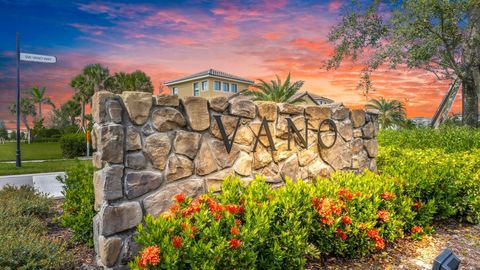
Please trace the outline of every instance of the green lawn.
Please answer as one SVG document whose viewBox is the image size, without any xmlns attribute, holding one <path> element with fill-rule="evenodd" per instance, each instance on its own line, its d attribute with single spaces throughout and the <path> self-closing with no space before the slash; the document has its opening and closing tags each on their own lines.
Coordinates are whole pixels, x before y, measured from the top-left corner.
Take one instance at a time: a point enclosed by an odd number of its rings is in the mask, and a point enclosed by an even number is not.
<svg viewBox="0 0 480 270">
<path fill-rule="evenodd" d="M 41 143 L 30 143 L 32 144 L 21 143 L 21 160 L 38 160 L 59 159 L 63 158 L 59 142 L 45 142 Z M 16 146 L 16 142 L 8 142 L 4 144 L 0 144 L 0 161 L 11 161 L 15 160 Z"/>
<path fill-rule="evenodd" d="M 33 162 L 26 162 L 22 163 L 22 167 L 16 168 L 15 163 L 0 163 L 0 176 L 5 175 L 28 174 L 32 173 L 51 172 L 65 171 L 67 168 L 78 165 L 78 162 L 85 163 L 90 163 L 91 165 L 91 160 L 80 161 L 74 160 L 61 160 L 59 161 Z"/>
</svg>

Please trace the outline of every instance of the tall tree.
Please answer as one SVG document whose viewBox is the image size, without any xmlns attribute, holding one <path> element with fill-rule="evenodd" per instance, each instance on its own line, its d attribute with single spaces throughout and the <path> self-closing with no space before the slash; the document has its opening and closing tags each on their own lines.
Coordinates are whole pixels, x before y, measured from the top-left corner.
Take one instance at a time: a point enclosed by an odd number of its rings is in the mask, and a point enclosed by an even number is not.
<svg viewBox="0 0 480 270">
<path fill-rule="evenodd" d="M 46 87 L 39 88 L 38 86 L 35 86 L 30 89 L 33 102 L 37 104 L 38 106 L 38 114 L 40 119 L 43 119 L 42 112 L 42 104 L 50 105 L 54 108 L 55 106 L 51 101 L 49 97 L 45 97 L 45 95 Z"/>
<path fill-rule="evenodd" d="M 142 71 L 138 70 L 131 73 L 119 72 L 116 73 L 107 80 L 106 86 L 107 90 L 116 93 L 121 93 L 125 91 L 137 91 L 153 93 L 154 88 L 152 83 L 150 77 Z"/>
<path fill-rule="evenodd" d="M 23 123 L 27 130 L 28 131 L 30 131 L 30 127 L 28 121 L 28 116 L 32 116 L 35 117 L 36 115 L 36 108 L 32 99 L 23 97 L 20 100 L 20 116 Z M 12 103 L 9 107 L 11 114 L 16 114 L 17 110 L 17 108 L 16 103 Z"/>
<path fill-rule="evenodd" d="M 478 99 L 480 95 L 480 0 L 368 0 L 366 1 L 353 1 L 344 12 L 342 20 L 330 31 L 329 40 L 335 44 L 334 56 L 327 62 L 327 69 L 339 67 L 340 63 L 346 59 L 359 60 L 365 61 L 361 85 L 367 93 L 371 87 L 370 74 L 384 64 L 393 69 L 403 64 L 409 68 L 420 68 L 433 73 L 439 79 L 451 79 L 459 78 L 462 82 L 463 108 L 463 122 L 471 126 L 476 126 L 478 117 Z"/>
<path fill-rule="evenodd" d="M 375 109 L 379 111 L 379 123 L 381 128 L 388 128 L 396 125 L 401 126 L 405 122 L 406 116 L 405 108 L 402 102 L 395 100 L 387 100 L 382 97 L 378 99 L 374 99 L 370 100 L 368 104 L 366 104 L 366 108 L 371 109 Z"/>
<path fill-rule="evenodd" d="M 109 72 L 108 68 L 103 66 L 100 64 L 91 64 L 86 66 L 85 66 L 81 74 L 84 76 L 85 81 L 84 81 L 87 93 L 91 93 L 90 97 L 96 92 L 103 90 L 105 90 L 105 84 L 109 76 Z"/>
<path fill-rule="evenodd" d="M 75 89 L 75 94 L 73 98 L 81 104 L 81 126 L 84 127 L 85 125 L 85 110 L 86 104 L 90 101 L 92 96 L 94 92 L 93 87 L 88 87 L 84 74 L 80 74 L 76 76 L 70 81 L 70 86 Z"/>
<path fill-rule="evenodd" d="M 253 86 L 256 89 L 253 91 L 246 91 L 244 95 L 252 96 L 254 100 L 267 101 L 272 101 L 280 103 L 298 103 L 303 101 L 303 97 L 297 98 L 292 100 L 291 98 L 300 90 L 304 83 L 304 81 L 296 81 L 292 83 L 290 77 L 290 72 L 283 84 L 281 80 L 277 75 L 275 80 L 273 80 L 269 83 L 259 78 L 260 83 L 258 83 Z"/>
<path fill-rule="evenodd" d="M 67 102 L 62 105 L 60 109 L 62 114 L 67 117 L 68 117 L 70 121 L 70 125 L 75 125 L 75 118 L 81 115 L 81 107 L 79 103 L 77 101 L 73 100 L 68 100 Z"/>
</svg>

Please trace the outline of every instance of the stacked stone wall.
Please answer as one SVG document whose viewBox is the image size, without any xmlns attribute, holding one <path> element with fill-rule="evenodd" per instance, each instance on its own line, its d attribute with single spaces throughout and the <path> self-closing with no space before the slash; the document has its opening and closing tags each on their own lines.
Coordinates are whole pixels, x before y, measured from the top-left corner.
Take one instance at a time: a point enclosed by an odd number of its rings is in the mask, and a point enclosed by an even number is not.
<svg viewBox="0 0 480 270">
<path fill-rule="evenodd" d="M 157 216 L 169 208 L 173 195 L 182 192 L 194 197 L 210 190 L 218 190 L 224 178 L 230 175 L 236 175 L 247 181 L 258 175 L 264 175 L 267 181 L 275 185 L 281 185 L 286 177 L 308 179 L 325 176 L 336 170 L 349 170 L 360 171 L 364 169 L 376 170 L 377 140 L 378 125 L 376 113 L 362 110 L 351 110 L 339 103 L 324 105 L 303 105 L 279 104 L 271 102 L 254 102 L 244 96 L 218 97 L 209 100 L 199 97 L 187 97 L 181 100 L 175 95 L 153 95 L 141 92 L 125 92 L 121 95 L 103 91 L 94 94 L 92 112 L 95 122 L 92 134 L 92 144 L 96 151 L 93 155 L 93 163 L 97 170 L 94 175 L 95 199 L 94 237 L 98 264 L 107 268 L 122 269 L 139 248 L 133 240 L 136 226 L 141 223 L 146 214 Z"/>
</svg>

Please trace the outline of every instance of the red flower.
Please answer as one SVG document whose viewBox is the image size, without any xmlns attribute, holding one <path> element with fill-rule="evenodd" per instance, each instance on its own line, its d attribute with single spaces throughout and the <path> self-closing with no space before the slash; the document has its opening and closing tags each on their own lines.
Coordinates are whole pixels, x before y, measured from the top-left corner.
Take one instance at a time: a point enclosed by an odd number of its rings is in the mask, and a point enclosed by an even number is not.
<svg viewBox="0 0 480 270">
<path fill-rule="evenodd" d="M 179 203 L 181 203 L 185 201 L 186 197 L 187 196 L 183 193 L 179 193 L 174 196 L 176 201 Z"/>
<path fill-rule="evenodd" d="M 237 211 L 237 206 L 233 204 L 229 204 L 225 206 L 226 210 L 232 214 L 235 214 Z"/>
<path fill-rule="evenodd" d="M 378 249 L 384 249 L 385 246 L 384 239 L 380 237 L 376 239 L 375 242 L 375 248 Z"/>
<path fill-rule="evenodd" d="M 320 219 L 322 223 L 329 225 L 333 225 L 334 221 L 334 219 L 332 218 L 322 218 Z"/>
<path fill-rule="evenodd" d="M 381 197 L 385 200 L 389 200 L 394 198 L 394 194 L 390 192 L 385 191 L 381 193 Z"/>
<path fill-rule="evenodd" d="M 221 214 L 215 214 L 214 216 L 215 220 L 220 220 L 221 218 Z"/>
<path fill-rule="evenodd" d="M 239 214 L 243 214 L 245 210 L 244 207 L 240 206 L 241 207 L 238 207 L 237 211 Z"/>
<path fill-rule="evenodd" d="M 339 228 L 337 228 L 336 231 L 337 236 L 343 240 L 346 240 L 348 238 L 347 234 L 346 234 Z"/>
<path fill-rule="evenodd" d="M 238 227 L 232 227 L 230 231 L 231 234 L 234 235 L 238 235 L 239 234 L 239 230 Z"/>
<path fill-rule="evenodd" d="M 338 194 L 341 198 L 342 196 L 350 200 L 351 199 L 353 198 L 353 195 L 348 189 L 344 188 L 340 188 L 338 192 Z"/>
<path fill-rule="evenodd" d="M 380 237 L 379 235 L 379 231 L 376 229 L 369 229 L 367 233 L 369 237 L 375 240 L 376 239 Z"/>
<path fill-rule="evenodd" d="M 169 211 L 170 209 L 170 213 L 171 211 L 173 215 L 176 215 L 179 209 L 180 209 L 180 205 L 176 204 L 174 204 L 170 207 Z"/>
<path fill-rule="evenodd" d="M 150 246 L 145 248 L 141 253 L 140 258 L 138 262 L 138 266 L 141 268 L 145 268 L 149 265 L 155 266 L 159 264 L 160 262 L 160 258 L 159 253 L 160 255 L 160 250 L 157 245 L 153 245 L 155 246 Z"/>
<path fill-rule="evenodd" d="M 379 210 L 377 213 L 377 217 L 383 221 L 384 222 L 388 221 L 389 220 L 389 216 L 390 216 L 389 212 L 385 210 Z"/>
<path fill-rule="evenodd" d="M 234 238 L 235 239 L 231 239 L 229 242 L 230 246 L 232 249 L 236 249 L 240 247 L 242 243 L 241 240 Z"/>
<path fill-rule="evenodd" d="M 422 203 L 419 201 L 417 201 L 413 206 L 413 208 L 418 210 L 419 209 L 422 207 Z"/>
<path fill-rule="evenodd" d="M 342 217 L 342 222 L 348 225 L 351 224 L 352 221 L 350 217 L 349 216 L 346 216 Z"/>
<path fill-rule="evenodd" d="M 180 249 L 182 247 L 183 243 L 182 238 L 179 236 L 173 236 L 172 238 L 172 242 L 175 248 Z"/>
<path fill-rule="evenodd" d="M 318 205 L 319 201 L 320 200 L 316 197 L 312 198 L 312 202 L 316 207 Z"/>
<path fill-rule="evenodd" d="M 421 233 L 423 232 L 423 228 L 420 226 L 415 226 L 411 228 L 411 233 L 415 234 L 416 233 Z"/>
<path fill-rule="evenodd" d="M 235 225 L 239 226 L 243 223 L 242 222 L 241 220 L 236 218 L 234 221 Z"/>
</svg>

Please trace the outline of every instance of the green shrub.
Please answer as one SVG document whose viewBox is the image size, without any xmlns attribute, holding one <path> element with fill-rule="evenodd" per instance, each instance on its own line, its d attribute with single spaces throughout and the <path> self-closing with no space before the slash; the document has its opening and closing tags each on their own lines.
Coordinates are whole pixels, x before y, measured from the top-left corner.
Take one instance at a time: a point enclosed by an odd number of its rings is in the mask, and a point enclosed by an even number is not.
<svg viewBox="0 0 480 270">
<path fill-rule="evenodd" d="M 86 155 L 86 147 L 87 149 L 86 143 L 85 134 L 81 133 L 76 133 L 78 134 L 66 134 L 61 137 L 60 141 L 60 145 L 62 152 L 63 157 L 68 158 L 72 158 Z"/>
<path fill-rule="evenodd" d="M 457 152 L 480 148 L 480 129 L 476 129 L 465 127 L 447 127 L 439 129 L 424 128 L 412 129 L 390 130 L 383 130 L 379 133 L 378 138 L 379 145 L 384 146 L 401 146 L 402 148 L 421 149 L 437 148 L 442 149 L 446 152 Z"/>
<path fill-rule="evenodd" d="M 64 269 L 71 268 L 71 255 L 66 250 L 63 244 L 46 237 L 47 227 L 42 219 L 50 214 L 49 209 L 51 205 L 51 200 L 42 195 L 37 193 L 30 187 L 23 187 L 19 188 L 7 187 L 0 191 L 0 203 L 2 206 L 0 209 L 0 242 L 0 266 L 4 269 Z"/>
<path fill-rule="evenodd" d="M 78 165 L 67 169 L 65 178 L 59 177 L 59 179 L 64 185 L 63 193 L 65 200 L 62 206 L 64 211 L 61 217 L 61 224 L 71 228 L 73 232 L 73 240 L 85 242 L 89 246 L 93 246 L 93 222 L 92 220 L 95 214 L 94 207 L 94 200 L 93 177 L 94 169 L 92 165 L 78 162 Z"/>
<path fill-rule="evenodd" d="M 414 149 L 403 149 L 396 147 L 382 147 L 379 152 L 378 163 L 379 171 L 383 174 L 392 176 L 403 179 L 405 186 L 405 192 L 412 198 L 419 201 L 420 203 L 435 202 L 435 216 L 442 219 L 454 217 L 473 223 L 480 223 L 480 164 L 477 159 L 480 155 L 480 149 L 461 152 L 448 152 L 442 149 L 426 149 L 421 151 Z"/>
</svg>

